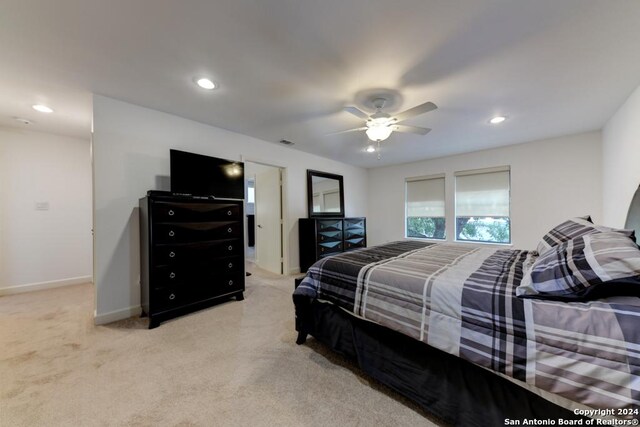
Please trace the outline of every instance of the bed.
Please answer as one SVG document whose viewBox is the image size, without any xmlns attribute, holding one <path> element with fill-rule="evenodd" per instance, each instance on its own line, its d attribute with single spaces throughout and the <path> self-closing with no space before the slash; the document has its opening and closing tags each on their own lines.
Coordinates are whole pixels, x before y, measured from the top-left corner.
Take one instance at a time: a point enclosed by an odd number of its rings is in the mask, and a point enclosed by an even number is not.
<svg viewBox="0 0 640 427">
<path fill-rule="evenodd" d="M 640 275 L 634 234 L 590 225 L 590 217 L 565 222 L 547 233 L 536 251 L 510 250 L 487 246 L 400 241 L 321 259 L 310 268 L 293 293 L 299 344 L 303 344 L 308 334 L 336 351 L 353 359 L 371 376 L 413 400 L 448 425 L 527 425 L 525 420 L 543 421 L 549 425 L 559 425 L 562 421 L 585 425 L 591 421 L 616 425 L 636 425 L 640 409 L 640 301 L 637 295 L 637 276 L 613 281 L 587 277 L 594 286 L 571 283 L 570 291 L 549 285 L 550 264 L 557 271 L 592 261 L 591 254 L 610 257 L 612 251 L 607 238 L 624 247 L 626 261 L 636 276 Z"/>
</svg>

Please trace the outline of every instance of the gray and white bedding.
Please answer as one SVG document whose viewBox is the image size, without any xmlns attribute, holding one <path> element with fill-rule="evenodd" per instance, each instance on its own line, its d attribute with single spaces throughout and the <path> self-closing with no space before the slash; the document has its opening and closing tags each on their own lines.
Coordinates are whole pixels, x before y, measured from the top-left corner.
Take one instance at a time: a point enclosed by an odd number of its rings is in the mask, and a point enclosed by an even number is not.
<svg viewBox="0 0 640 427">
<path fill-rule="evenodd" d="M 533 251 L 508 250 L 459 244 L 434 244 L 412 241 L 402 241 L 325 258 L 313 265 L 294 293 L 330 302 L 358 316 L 397 331 L 486 368 L 591 408 L 615 410 L 614 416 L 637 415 L 640 405 L 640 297 L 615 297 L 583 302 L 566 302 L 520 298 L 516 296 L 516 289 L 539 255 Z"/>
</svg>

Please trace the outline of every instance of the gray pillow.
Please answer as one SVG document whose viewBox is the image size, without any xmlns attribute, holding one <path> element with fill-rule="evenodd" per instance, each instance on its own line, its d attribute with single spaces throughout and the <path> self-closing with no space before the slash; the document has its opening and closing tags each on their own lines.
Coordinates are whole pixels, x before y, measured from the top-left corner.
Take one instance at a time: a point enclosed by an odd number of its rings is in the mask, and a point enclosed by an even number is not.
<svg viewBox="0 0 640 427">
<path fill-rule="evenodd" d="M 633 240 L 621 233 L 609 231 L 586 234 L 564 242 L 548 250 L 537 259 L 516 290 L 516 295 L 522 297 L 572 301 L 582 301 L 618 295 L 640 296 L 640 250 Z"/>
<path fill-rule="evenodd" d="M 616 229 L 604 226 L 592 224 L 590 216 L 572 218 L 558 225 L 545 234 L 539 243 L 536 250 L 542 256 L 545 252 L 554 247 L 571 239 L 588 234 L 603 232 L 609 232 L 613 231 L 621 233 L 635 241 L 635 235 L 634 230 Z"/>
</svg>

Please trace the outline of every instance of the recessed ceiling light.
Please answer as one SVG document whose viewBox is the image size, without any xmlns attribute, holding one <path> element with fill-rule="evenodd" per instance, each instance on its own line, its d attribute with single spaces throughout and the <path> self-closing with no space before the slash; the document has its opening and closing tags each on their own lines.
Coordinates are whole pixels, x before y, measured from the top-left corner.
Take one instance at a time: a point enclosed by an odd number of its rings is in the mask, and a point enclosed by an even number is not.
<svg viewBox="0 0 640 427">
<path fill-rule="evenodd" d="M 491 118 L 489 121 L 489 123 L 494 124 L 498 124 L 503 122 L 507 119 L 506 118 L 505 116 L 498 116 Z"/>
<path fill-rule="evenodd" d="M 37 111 L 44 113 L 52 113 L 54 110 L 47 106 L 42 104 L 34 104 L 36 105 L 32 105 L 32 108 Z"/>
<path fill-rule="evenodd" d="M 367 145 L 366 151 L 370 153 L 376 151 L 376 147 L 375 149 L 374 145 L 369 145 L 368 147 Z"/>
<path fill-rule="evenodd" d="M 207 78 L 200 78 L 196 79 L 196 84 L 200 87 L 204 89 L 211 90 L 215 89 L 217 86 L 213 81 Z"/>
</svg>

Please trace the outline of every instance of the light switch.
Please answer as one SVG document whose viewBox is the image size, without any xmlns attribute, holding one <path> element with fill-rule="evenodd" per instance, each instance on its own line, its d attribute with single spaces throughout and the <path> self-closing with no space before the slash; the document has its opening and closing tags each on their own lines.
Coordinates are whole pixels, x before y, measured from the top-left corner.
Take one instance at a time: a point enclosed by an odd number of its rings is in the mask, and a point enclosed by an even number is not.
<svg viewBox="0 0 640 427">
<path fill-rule="evenodd" d="M 45 201 L 43 202 L 36 202 L 35 205 L 35 209 L 44 211 L 45 210 L 49 210 L 49 202 Z"/>
</svg>

